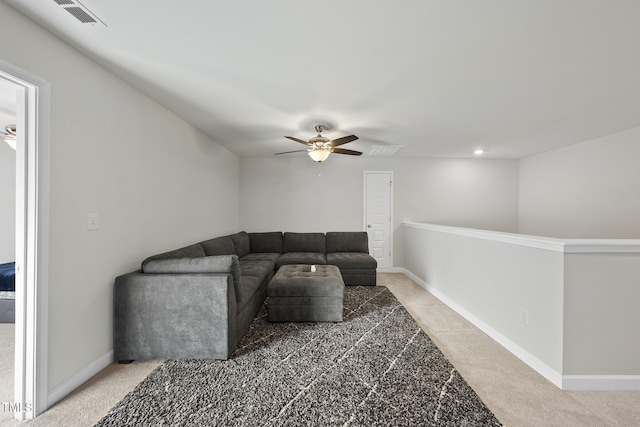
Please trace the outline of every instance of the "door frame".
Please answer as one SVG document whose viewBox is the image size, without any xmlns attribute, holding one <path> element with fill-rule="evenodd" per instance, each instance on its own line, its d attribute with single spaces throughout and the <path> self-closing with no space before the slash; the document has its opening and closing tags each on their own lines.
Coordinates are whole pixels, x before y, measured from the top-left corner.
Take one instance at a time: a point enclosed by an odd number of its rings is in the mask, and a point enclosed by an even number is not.
<svg viewBox="0 0 640 427">
<path fill-rule="evenodd" d="M 377 269 L 381 272 L 390 272 L 395 271 L 393 259 L 394 251 L 393 247 L 394 235 L 394 184 L 394 171 L 385 171 L 365 170 L 363 177 L 363 229 L 367 232 L 367 176 L 373 174 L 386 174 L 390 175 L 390 186 L 389 209 L 390 215 L 389 244 L 390 251 L 389 258 L 389 263 L 390 267 L 385 269 Z"/>
<path fill-rule="evenodd" d="M 47 344 L 49 230 L 49 159 L 50 87 L 48 83 L 23 71 L 4 61 L 0 61 L 0 77 L 14 84 L 17 91 L 17 123 L 18 127 L 16 157 L 16 253 L 15 352 L 14 415 L 17 420 L 32 419 L 48 408 Z"/>
</svg>

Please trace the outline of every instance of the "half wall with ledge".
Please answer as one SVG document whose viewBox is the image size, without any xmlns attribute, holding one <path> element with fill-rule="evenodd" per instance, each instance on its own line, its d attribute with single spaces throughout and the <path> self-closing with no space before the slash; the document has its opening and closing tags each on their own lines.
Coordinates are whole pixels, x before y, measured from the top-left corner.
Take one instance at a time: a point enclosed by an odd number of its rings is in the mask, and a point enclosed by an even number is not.
<svg viewBox="0 0 640 427">
<path fill-rule="evenodd" d="M 569 390 L 640 390 L 640 239 L 560 239 L 413 222 L 404 222 L 404 273 L 483 331 L 559 388 Z"/>
</svg>

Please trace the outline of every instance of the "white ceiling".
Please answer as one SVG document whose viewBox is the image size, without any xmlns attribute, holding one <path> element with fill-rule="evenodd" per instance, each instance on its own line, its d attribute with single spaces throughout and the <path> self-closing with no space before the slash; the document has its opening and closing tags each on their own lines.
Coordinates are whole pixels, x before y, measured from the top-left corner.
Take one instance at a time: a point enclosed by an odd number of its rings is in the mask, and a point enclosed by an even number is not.
<svg viewBox="0 0 640 427">
<path fill-rule="evenodd" d="M 474 147 L 484 147 L 488 157 L 517 158 L 640 126 L 640 1 L 634 0 L 347 0 L 304 1 L 296 0 L 250 1 L 176 0 L 72 0 L 87 7 L 102 23 L 82 24 L 53 0 L 2 0 L 119 75 L 240 156 L 266 156 L 303 147 L 282 137 L 288 134 L 305 140 L 314 135 L 313 126 L 319 122 L 331 125 L 330 139 L 354 133 L 361 139 L 344 147 L 364 151 L 375 145 L 399 144 L 406 146 L 396 156 L 425 157 L 471 157 Z"/>
</svg>

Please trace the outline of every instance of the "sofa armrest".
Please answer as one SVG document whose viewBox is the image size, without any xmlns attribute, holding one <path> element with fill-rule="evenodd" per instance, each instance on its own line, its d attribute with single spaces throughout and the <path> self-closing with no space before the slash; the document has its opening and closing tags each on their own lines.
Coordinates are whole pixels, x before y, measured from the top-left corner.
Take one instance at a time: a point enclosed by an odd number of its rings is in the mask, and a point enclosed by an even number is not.
<svg viewBox="0 0 640 427">
<path fill-rule="evenodd" d="M 118 277 L 115 282 L 114 295 L 114 359 L 119 360 L 180 359 L 185 358 L 227 359 L 237 346 L 237 304 L 232 275 L 222 273 L 200 274 L 151 274 L 135 272 Z"/>
</svg>

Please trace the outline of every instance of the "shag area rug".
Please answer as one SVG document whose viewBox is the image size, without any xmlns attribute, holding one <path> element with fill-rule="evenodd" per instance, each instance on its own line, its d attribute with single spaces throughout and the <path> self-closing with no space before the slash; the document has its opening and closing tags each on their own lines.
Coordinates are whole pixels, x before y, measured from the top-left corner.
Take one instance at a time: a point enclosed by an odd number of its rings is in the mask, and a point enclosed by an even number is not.
<svg viewBox="0 0 640 427">
<path fill-rule="evenodd" d="M 349 287 L 345 289 L 344 323 L 268 323 L 265 302 L 231 359 L 225 361 L 203 360 L 170 360 L 156 369 L 105 416 L 96 426 L 446 426 L 501 426 L 496 418 L 386 287 Z"/>
</svg>

